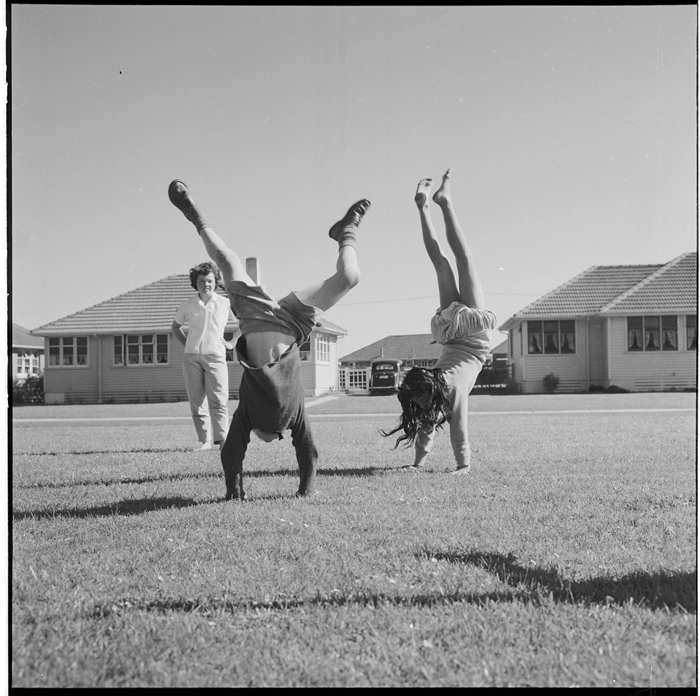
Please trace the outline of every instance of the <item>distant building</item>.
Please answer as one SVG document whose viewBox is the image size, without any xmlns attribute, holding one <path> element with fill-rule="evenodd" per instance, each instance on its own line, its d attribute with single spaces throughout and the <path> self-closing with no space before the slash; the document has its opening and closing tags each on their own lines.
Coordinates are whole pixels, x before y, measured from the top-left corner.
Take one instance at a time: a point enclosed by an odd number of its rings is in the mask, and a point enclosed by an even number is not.
<svg viewBox="0 0 700 696">
<path fill-rule="evenodd" d="M 30 376 L 38 376 L 44 371 L 44 342 L 42 338 L 34 335 L 28 330 L 18 325 L 13 323 L 12 328 L 11 371 L 11 379 L 25 380 Z"/>
<path fill-rule="evenodd" d="M 423 367 L 432 367 L 440 357 L 441 351 L 441 346 L 433 341 L 431 334 L 413 334 L 409 335 L 396 335 L 388 336 L 341 358 L 340 363 L 341 367 L 358 368 L 368 368 L 373 359 L 382 357 L 402 360 L 404 369 L 409 369 L 414 366 Z"/>
<path fill-rule="evenodd" d="M 184 347 L 171 335 L 171 325 L 178 306 L 196 292 L 191 286 L 187 274 L 169 276 L 35 329 L 33 333 L 44 338 L 47 361 L 44 373 L 45 403 L 81 403 L 174 401 L 187 399 L 182 370 Z M 337 339 L 347 335 L 347 331 L 322 318 L 313 330 L 309 340 L 300 347 L 302 375 L 307 396 L 312 396 L 336 389 L 338 380 Z M 235 357 L 235 350 L 227 353 L 230 398 L 237 398 L 243 368 Z M 237 331 L 237 324 L 229 322 L 225 336 L 230 340 Z"/>
<path fill-rule="evenodd" d="M 404 372 L 414 367 L 432 368 L 437 362 L 442 352 L 442 346 L 434 341 L 431 334 L 412 334 L 408 335 L 391 335 L 347 355 L 340 359 L 339 389 L 344 390 L 366 390 L 369 377 L 369 370 L 372 360 L 379 358 L 398 359 L 402 361 L 402 368 Z M 491 366 L 496 354 L 488 354 L 484 368 L 477 379 L 476 390 L 502 390 L 509 382 L 507 362 L 504 358 L 499 365 L 503 370 L 495 375 Z"/>
<path fill-rule="evenodd" d="M 540 393 L 544 391 L 542 378 L 552 372 L 560 378 L 558 391 L 567 392 L 586 390 L 592 386 L 607 387 L 613 385 L 632 391 L 697 389 L 697 252 L 687 252 L 663 265 L 593 266 L 518 312 L 501 325 L 500 330 L 508 333 L 508 359 L 513 368 L 513 378 L 523 393 Z"/>
</svg>

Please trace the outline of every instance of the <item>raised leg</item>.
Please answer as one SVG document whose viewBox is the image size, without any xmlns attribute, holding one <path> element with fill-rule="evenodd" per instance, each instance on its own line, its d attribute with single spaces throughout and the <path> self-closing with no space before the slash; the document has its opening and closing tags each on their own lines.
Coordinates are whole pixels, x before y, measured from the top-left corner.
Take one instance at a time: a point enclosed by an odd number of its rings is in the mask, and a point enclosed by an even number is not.
<svg viewBox="0 0 700 696">
<path fill-rule="evenodd" d="M 436 235 L 429 212 L 429 195 L 432 184 L 432 178 L 425 178 L 419 182 L 414 199 L 419 211 L 424 245 L 436 272 L 440 299 L 440 309 L 446 309 L 452 302 L 460 300 L 459 292 L 452 269 L 447 258 L 443 252 Z"/>
<path fill-rule="evenodd" d="M 485 309 L 486 305 L 483 290 L 476 269 L 473 255 L 467 244 L 456 215 L 451 197 L 450 184 L 451 171 L 449 168 L 444 176 L 440 187 L 433 196 L 433 200 L 442 210 L 445 223 L 447 241 L 455 256 L 459 279 L 459 302 L 476 309 Z"/>
<path fill-rule="evenodd" d="M 335 273 L 324 281 L 308 287 L 296 293 L 299 299 L 306 304 L 316 307 L 324 311 L 333 306 L 353 288 L 358 284 L 361 276 L 357 260 L 355 245 L 357 229 L 364 215 L 370 207 L 370 202 L 364 199 L 352 205 L 343 218 L 332 226 L 329 232 L 329 236 L 339 243 L 339 252 Z"/>
<path fill-rule="evenodd" d="M 203 242 L 208 255 L 217 265 L 222 273 L 223 280 L 225 285 L 233 280 L 241 281 L 250 286 L 257 286 L 247 273 L 244 265 L 238 255 L 232 251 L 211 227 L 205 215 L 193 200 L 186 185 L 181 180 L 173 180 L 169 186 L 168 194 L 171 201 L 185 216 L 188 220 L 194 224 Z"/>
</svg>

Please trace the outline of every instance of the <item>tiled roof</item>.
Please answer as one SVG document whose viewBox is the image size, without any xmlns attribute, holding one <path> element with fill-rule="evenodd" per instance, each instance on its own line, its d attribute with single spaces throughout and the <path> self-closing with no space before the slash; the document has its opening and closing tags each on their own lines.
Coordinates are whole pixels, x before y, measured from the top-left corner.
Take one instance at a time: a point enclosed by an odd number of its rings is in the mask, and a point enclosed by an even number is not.
<svg viewBox="0 0 700 696">
<path fill-rule="evenodd" d="M 196 291 L 191 287 L 188 274 L 179 274 L 166 277 L 153 283 L 133 290 L 35 329 L 32 333 L 41 336 L 90 334 L 109 334 L 121 332 L 169 332 L 176 312 L 180 304 L 192 296 Z M 321 329 L 340 335 L 348 334 L 345 330 L 321 318 Z M 227 330 L 233 330 L 238 324 L 231 321 L 227 326 Z M 226 296 L 222 290 L 218 290 L 219 294 Z"/>
<path fill-rule="evenodd" d="M 679 312 L 697 311 L 697 252 L 691 252 L 678 257 L 601 309 L 601 314 L 637 314 Z"/>
<path fill-rule="evenodd" d="M 688 252 L 666 264 L 656 265 L 633 265 L 593 266 L 516 313 L 499 328 L 505 330 L 513 325 L 515 319 L 524 318 L 591 316 L 603 313 L 659 312 L 688 311 L 697 308 L 697 252 Z"/>
<path fill-rule="evenodd" d="M 16 324 L 12 323 L 12 348 L 44 348 L 44 340 L 37 336 L 32 335 L 28 330 Z"/>
<path fill-rule="evenodd" d="M 506 354 L 508 350 L 508 338 L 490 350 L 492 354 Z"/>
<path fill-rule="evenodd" d="M 374 358 L 381 357 L 405 360 L 439 358 L 441 353 L 441 346 L 436 343 L 432 343 L 433 339 L 431 334 L 393 335 L 382 339 L 340 358 L 340 363 L 369 361 Z"/>
</svg>

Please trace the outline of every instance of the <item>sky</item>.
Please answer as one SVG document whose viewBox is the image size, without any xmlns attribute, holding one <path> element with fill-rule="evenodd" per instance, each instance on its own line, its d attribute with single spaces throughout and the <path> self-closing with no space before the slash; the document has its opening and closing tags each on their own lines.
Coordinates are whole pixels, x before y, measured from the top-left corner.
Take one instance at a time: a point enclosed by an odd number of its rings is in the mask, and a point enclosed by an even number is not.
<svg viewBox="0 0 700 696">
<path fill-rule="evenodd" d="M 424 249 L 413 194 L 421 177 L 439 178 L 450 167 L 455 208 L 475 260 L 488 305 L 502 323 L 530 303 L 594 265 L 661 264 L 697 247 L 697 5 L 615 6 L 380 7 L 10 5 L 10 320 L 30 330 L 173 274 L 182 274 L 208 258 L 194 229 L 167 199 L 169 181 L 184 179 L 215 230 L 241 258 L 257 257 L 265 289 L 277 298 L 333 275 L 338 251 L 326 232 L 354 201 L 366 197 L 373 203 L 358 232 L 357 252 L 363 280 L 324 316 L 349 332 L 339 343 L 339 358 L 388 335 L 426 333 L 438 302 L 436 277 Z M 444 229 L 439 208 L 432 206 L 433 222 L 443 243 Z M 494 331 L 492 346 L 506 337 Z"/>
</svg>

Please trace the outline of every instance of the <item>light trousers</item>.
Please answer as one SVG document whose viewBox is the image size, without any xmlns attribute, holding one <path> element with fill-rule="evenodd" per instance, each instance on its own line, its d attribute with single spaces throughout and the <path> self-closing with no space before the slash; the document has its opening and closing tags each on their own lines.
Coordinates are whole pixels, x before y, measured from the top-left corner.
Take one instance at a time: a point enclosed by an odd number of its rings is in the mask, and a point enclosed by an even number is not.
<svg viewBox="0 0 700 696">
<path fill-rule="evenodd" d="M 228 411 L 228 371 L 225 356 L 185 353 L 183 359 L 183 373 L 193 421 L 200 442 L 204 443 L 210 440 L 223 442 L 226 438 L 229 424 Z M 205 406 L 204 400 L 208 401 L 208 410 Z"/>
</svg>

